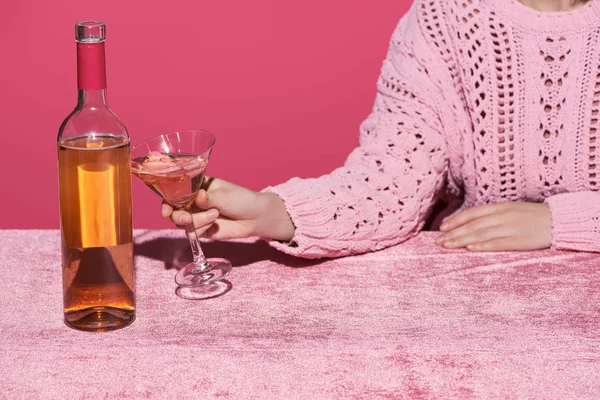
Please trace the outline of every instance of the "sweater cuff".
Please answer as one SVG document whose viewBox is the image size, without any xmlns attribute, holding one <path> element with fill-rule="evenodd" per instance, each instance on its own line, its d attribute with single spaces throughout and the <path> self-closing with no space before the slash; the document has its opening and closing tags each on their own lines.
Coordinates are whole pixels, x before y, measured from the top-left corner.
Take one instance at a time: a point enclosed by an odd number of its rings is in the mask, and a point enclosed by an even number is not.
<svg viewBox="0 0 600 400">
<path fill-rule="evenodd" d="M 267 240 L 271 246 L 287 254 L 307 258 L 333 257 L 341 254 L 340 249 L 331 248 L 330 240 L 332 225 L 328 210 L 335 209 L 331 196 L 324 196 L 320 193 L 320 189 L 310 180 L 305 180 L 294 178 L 286 183 L 263 189 L 262 192 L 275 194 L 283 200 L 286 209 L 295 227 L 294 237 L 288 243 L 272 240 Z"/>
<path fill-rule="evenodd" d="M 552 196 L 546 199 L 545 202 L 550 208 L 552 220 L 552 247 L 559 250 L 567 250 L 590 251 L 595 252 L 600 251 L 600 193 L 588 191 L 584 192 L 566 193 Z"/>
</svg>

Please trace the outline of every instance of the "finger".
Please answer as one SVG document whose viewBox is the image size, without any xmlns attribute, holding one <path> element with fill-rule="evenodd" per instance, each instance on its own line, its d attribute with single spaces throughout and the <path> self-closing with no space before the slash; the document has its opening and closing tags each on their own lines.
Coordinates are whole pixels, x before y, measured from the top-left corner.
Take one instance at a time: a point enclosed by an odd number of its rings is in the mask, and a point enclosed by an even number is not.
<svg viewBox="0 0 600 400">
<path fill-rule="evenodd" d="M 198 238 L 202 238 L 205 237 L 205 232 L 215 223 L 211 223 L 206 225 L 205 225 L 200 228 L 198 228 L 193 231 L 186 231 L 188 238 L 194 240 Z"/>
<path fill-rule="evenodd" d="M 231 190 L 227 190 L 237 186 L 229 184 L 229 187 L 224 187 L 224 185 L 220 183 L 212 183 L 210 187 L 206 189 L 201 189 L 196 196 L 195 205 L 197 208 L 206 210 L 213 208 L 217 209 L 221 212 L 228 209 L 231 203 Z M 219 182 L 216 178 L 212 182 Z"/>
<path fill-rule="evenodd" d="M 206 235 L 206 231 L 210 229 L 214 224 L 214 222 L 209 224 L 203 226 L 203 227 L 196 229 L 196 233 L 197 237 L 207 237 Z"/>
<path fill-rule="evenodd" d="M 200 229 L 207 225 L 213 224 L 219 216 L 219 212 L 215 209 L 211 209 L 203 212 L 195 213 L 192 215 L 193 219 L 193 223 L 196 230 Z"/>
<path fill-rule="evenodd" d="M 227 239 L 226 237 L 222 237 L 222 235 L 220 235 L 221 228 L 220 227 L 222 221 L 216 221 L 215 223 L 211 224 L 205 232 L 204 231 L 203 237 L 210 239 L 217 240 L 222 240 Z"/>
<path fill-rule="evenodd" d="M 195 204 L 199 209 L 203 209 L 205 210 L 211 208 L 212 208 L 208 200 L 208 194 L 206 190 L 205 189 L 201 189 L 198 193 L 196 198 L 195 200 Z"/>
<path fill-rule="evenodd" d="M 442 245 L 444 242 L 452 240 L 458 237 L 466 235 L 473 232 L 503 224 L 502 217 L 503 213 L 494 213 L 496 214 L 487 215 L 470 221 L 462 225 L 450 230 L 439 236 L 435 241 L 435 245 Z"/>
<path fill-rule="evenodd" d="M 222 214 L 227 214 L 237 204 L 243 203 L 244 196 L 248 199 L 254 200 L 254 192 L 234 184 L 215 178 L 210 178 L 208 186 L 203 186 L 203 190 L 199 191 L 194 205 L 200 209 L 206 209 L 215 208 Z"/>
<path fill-rule="evenodd" d="M 504 203 L 499 203 L 477 206 L 468 209 L 444 221 L 440 227 L 440 230 L 444 232 L 454 229 L 468 222 L 506 209 L 511 204 L 508 202 L 502 202 Z"/>
<path fill-rule="evenodd" d="M 193 226 L 195 230 L 202 228 L 206 225 L 211 224 L 219 217 L 219 212 L 214 209 L 209 210 L 192 214 L 184 211 L 175 211 L 173 214 L 172 219 L 179 229 L 180 228 L 186 229 L 193 221 Z"/>
<path fill-rule="evenodd" d="M 205 176 L 201 188 L 196 197 L 194 204 L 197 208 L 205 210 L 211 208 L 219 208 L 214 204 L 209 203 L 209 197 L 208 192 L 213 192 L 217 190 L 223 186 L 223 181 L 219 179 L 212 177 Z"/>
<path fill-rule="evenodd" d="M 161 213 L 163 218 L 169 218 L 173 212 L 173 208 L 168 204 L 169 203 L 163 202 L 161 208 Z"/>
<path fill-rule="evenodd" d="M 467 250 L 474 252 L 482 252 L 505 251 L 518 251 L 533 250 L 537 248 L 529 247 L 525 238 L 517 236 L 509 236 L 507 237 L 498 238 L 483 242 L 475 243 L 467 246 Z"/>
<path fill-rule="evenodd" d="M 510 236 L 514 234 L 513 230 L 509 227 L 505 225 L 500 225 L 471 232 L 464 235 L 446 241 L 442 243 L 442 246 L 448 248 L 463 248 L 474 244 L 502 238 Z"/>
<path fill-rule="evenodd" d="M 190 238 L 195 239 L 196 237 L 200 237 L 204 234 L 206 230 L 210 228 L 212 224 L 216 221 L 219 215 L 217 210 L 212 209 L 205 212 L 197 213 L 193 214 L 192 217 L 194 222 L 192 226 L 193 226 L 194 230 L 190 230 L 190 224 L 186 225 L 177 225 L 178 228 L 185 230 Z"/>
<path fill-rule="evenodd" d="M 190 224 L 192 221 L 192 217 L 190 213 L 185 211 L 179 210 L 172 212 L 171 218 L 172 222 L 176 224 L 176 225 L 180 225 L 184 226 Z"/>
<path fill-rule="evenodd" d="M 203 236 L 210 239 L 217 240 L 227 240 L 236 238 L 240 238 L 249 237 L 251 234 L 251 230 L 246 227 L 242 225 L 237 221 L 233 221 L 226 218 L 219 217 L 205 232 Z"/>
</svg>

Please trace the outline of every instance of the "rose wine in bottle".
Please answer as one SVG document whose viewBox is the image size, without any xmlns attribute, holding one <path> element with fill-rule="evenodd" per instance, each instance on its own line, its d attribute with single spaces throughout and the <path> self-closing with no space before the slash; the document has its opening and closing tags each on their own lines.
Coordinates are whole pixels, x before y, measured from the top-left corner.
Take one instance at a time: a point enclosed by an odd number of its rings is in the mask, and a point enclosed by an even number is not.
<svg viewBox="0 0 600 400">
<path fill-rule="evenodd" d="M 129 136 L 124 125 L 108 106 L 106 98 L 105 47 L 106 26 L 100 21 L 84 21 L 75 25 L 77 48 L 78 103 L 75 109 L 62 123 L 58 136 L 58 160 L 62 250 L 64 321 L 69 327 L 87 331 L 104 331 L 122 328 L 132 323 L 135 318 L 135 293 L 133 257 L 131 177 Z"/>
</svg>

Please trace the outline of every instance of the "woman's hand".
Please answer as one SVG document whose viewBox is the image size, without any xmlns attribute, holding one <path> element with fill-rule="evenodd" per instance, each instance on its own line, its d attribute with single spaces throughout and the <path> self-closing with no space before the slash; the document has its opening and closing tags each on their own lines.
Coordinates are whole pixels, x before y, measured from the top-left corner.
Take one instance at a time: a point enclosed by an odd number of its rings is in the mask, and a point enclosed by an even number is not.
<svg viewBox="0 0 600 400">
<path fill-rule="evenodd" d="M 295 229 L 282 200 L 276 195 L 269 193 L 258 193 L 220 179 L 206 177 L 202 188 L 198 194 L 192 209 L 192 214 L 184 211 L 174 211 L 171 206 L 163 201 L 162 208 L 162 215 L 166 218 L 170 217 L 173 222 L 181 228 L 193 222 L 197 236 L 220 240 L 258 236 L 277 240 L 288 241 L 292 239 Z"/>
<path fill-rule="evenodd" d="M 440 230 L 444 233 L 436 239 L 436 244 L 448 248 L 466 248 L 471 251 L 537 250 L 550 247 L 552 238 L 552 228 L 551 213 L 547 204 L 543 203 L 513 202 L 504 202 L 493 204 L 473 207 L 448 219 L 441 225 Z"/>
</svg>

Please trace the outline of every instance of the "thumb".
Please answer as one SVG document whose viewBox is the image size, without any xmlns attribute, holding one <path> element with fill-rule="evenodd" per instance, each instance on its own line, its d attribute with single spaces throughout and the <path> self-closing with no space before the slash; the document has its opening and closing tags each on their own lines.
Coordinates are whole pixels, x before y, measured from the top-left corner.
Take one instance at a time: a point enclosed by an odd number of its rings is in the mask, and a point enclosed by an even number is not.
<svg viewBox="0 0 600 400">
<path fill-rule="evenodd" d="M 206 210 L 214 207 L 215 206 L 210 204 L 207 192 L 205 189 L 201 189 L 198 193 L 196 198 L 195 201 L 196 206 L 201 209 Z"/>
<path fill-rule="evenodd" d="M 208 193 L 209 190 L 213 189 L 215 178 L 211 177 L 205 176 L 203 181 L 202 186 L 197 195 L 195 201 L 195 205 L 199 208 L 205 210 L 215 207 L 215 205 L 211 204 L 209 200 Z"/>
<path fill-rule="evenodd" d="M 198 193 L 195 203 L 198 208 L 206 210 L 214 208 L 218 210 L 221 213 L 225 211 L 231 211 L 231 208 L 239 202 L 234 202 L 234 199 L 239 199 L 244 196 L 245 190 L 238 186 L 216 178 L 210 178 L 205 184 L 205 185 Z"/>
<path fill-rule="evenodd" d="M 217 191 L 211 190 L 209 194 L 205 189 L 201 189 L 198 193 L 195 202 L 196 206 L 202 210 L 215 209 L 222 211 L 229 206 L 229 202 L 227 201 L 227 197 L 223 191 Z"/>
</svg>

